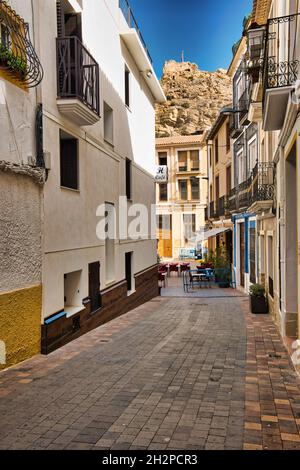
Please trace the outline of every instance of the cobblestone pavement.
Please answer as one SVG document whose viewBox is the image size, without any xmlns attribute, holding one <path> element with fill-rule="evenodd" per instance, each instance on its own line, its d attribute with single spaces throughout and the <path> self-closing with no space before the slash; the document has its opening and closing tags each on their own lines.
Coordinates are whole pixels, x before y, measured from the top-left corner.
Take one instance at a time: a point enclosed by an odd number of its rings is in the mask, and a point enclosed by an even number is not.
<svg viewBox="0 0 300 470">
<path fill-rule="evenodd" d="M 300 416 L 300 383 L 291 366 L 284 348 L 268 316 L 253 316 L 248 314 L 248 297 L 228 297 L 221 298 L 158 298 L 78 339 L 47 357 L 39 356 L 0 374 L 0 449 L 225 449 L 300 448 L 299 420 Z"/>
</svg>

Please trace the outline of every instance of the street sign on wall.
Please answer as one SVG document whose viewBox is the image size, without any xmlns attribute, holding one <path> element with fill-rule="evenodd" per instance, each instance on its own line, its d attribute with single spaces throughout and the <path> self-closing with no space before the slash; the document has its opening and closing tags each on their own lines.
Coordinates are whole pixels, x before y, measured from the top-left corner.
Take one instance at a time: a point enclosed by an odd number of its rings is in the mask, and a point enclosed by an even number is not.
<svg viewBox="0 0 300 470">
<path fill-rule="evenodd" d="M 155 177 L 155 181 L 159 183 L 164 183 L 168 181 L 168 167 L 165 165 L 159 165 L 161 166 L 157 166 Z"/>
</svg>

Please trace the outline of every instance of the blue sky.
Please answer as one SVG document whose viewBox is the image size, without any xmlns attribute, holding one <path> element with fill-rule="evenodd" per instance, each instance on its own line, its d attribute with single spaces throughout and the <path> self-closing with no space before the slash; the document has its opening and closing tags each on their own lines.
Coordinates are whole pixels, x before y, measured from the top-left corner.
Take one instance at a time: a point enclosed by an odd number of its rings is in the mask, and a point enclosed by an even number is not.
<svg viewBox="0 0 300 470">
<path fill-rule="evenodd" d="M 160 78 L 165 61 L 170 59 L 181 60 L 181 51 L 184 50 L 185 60 L 197 63 L 202 70 L 213 71 L 219 67 L 227 68 L 232 58 L 231 47 L 242 36 L 242 19 L 252 11 L 252 0 L 130 0 L 133 11 L 149 49 L 153 60 L 155 69 Z"/>
</svg>

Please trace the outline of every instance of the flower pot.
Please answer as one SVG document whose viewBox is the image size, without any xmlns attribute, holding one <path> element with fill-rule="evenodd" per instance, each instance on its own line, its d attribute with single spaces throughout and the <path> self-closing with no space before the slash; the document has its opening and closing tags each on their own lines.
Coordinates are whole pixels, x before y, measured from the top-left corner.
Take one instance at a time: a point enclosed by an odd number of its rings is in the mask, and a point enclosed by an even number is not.
<svg viewBox="0 0 300 470">
<path fill-rule="evenodd" d="M 266 297 L 264 296 L 261 297 L 253 296 L 250 295 L 250 308 L 252 313 L 255 314 L 265 314 L 269 313 L 268 303 Z"/>
</svg>

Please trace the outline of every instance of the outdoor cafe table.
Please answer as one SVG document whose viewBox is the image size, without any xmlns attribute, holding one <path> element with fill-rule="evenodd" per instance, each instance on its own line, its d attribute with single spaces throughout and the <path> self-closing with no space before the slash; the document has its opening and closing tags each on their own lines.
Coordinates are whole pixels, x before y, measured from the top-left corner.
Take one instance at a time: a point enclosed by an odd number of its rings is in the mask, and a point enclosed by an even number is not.
<svg viewBox="0 0 300 470">
<path fill-rule="evenodd" d="M 206 273 L 198 273 L 200 272 L 195 273 L 191 272 L 191 274 L 192 280 L 197 279 L 201 282 L 204 278 L 205 281 L 207 281 L 207 277 Z M 201 287 L 201 284 L 198 285 Z"/>
</svg>

